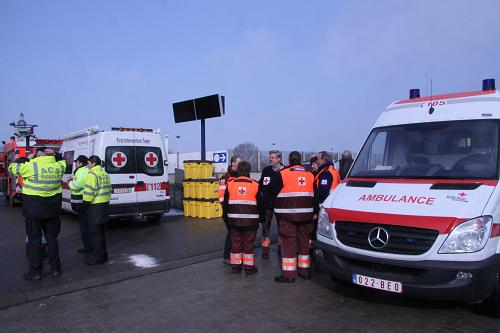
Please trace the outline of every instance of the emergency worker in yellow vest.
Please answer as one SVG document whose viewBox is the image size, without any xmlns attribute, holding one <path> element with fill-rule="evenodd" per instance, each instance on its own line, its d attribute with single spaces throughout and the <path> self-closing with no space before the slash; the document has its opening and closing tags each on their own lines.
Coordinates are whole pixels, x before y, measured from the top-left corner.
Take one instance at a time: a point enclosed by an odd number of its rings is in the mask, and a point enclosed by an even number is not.
<svg viewBox="0 0 500 333">
<path fill-rule="evenodd" d="M 102 264 L 107 261 L 108 255 L 106 247 L 105 230 L 109 215 L 109 204 L 111 196 L 112 187 L 109 175 L 105 171 L 101 166 L 102 162 L 98 156 L 94 155 L 89 157 L 87 165 L 89 172 L 85 179 L 82 210 L 84 217 L 89 224 L 90 237 L 92 246 L 92 256 L 85 261 L 89 265 L 95 265 Z"/>
<path fill-rule="evenodd" d="M 219 185 L 218 192 L 219 202 L 222 204 L 224 200 L 224 195 L 225 195 L 228 182 L 236 177 L 238 164 L 240 163 L 241 159 L 240 157 L 235 155 L 231 157 L 229 166 L 226 174 L 223 175 L 219 180 Z M 229 227 L 226 222 L 227 233 L 225 240 L 223 255 L 223 262 L 226 264 L 230 264 L 230 260 L 231 240 Z"/>
<path fill-rule="evenodd" d="M 314 177 L 311 173 L 306 171 L 301 165 L 301 153 L 294 151 L 289 154 L 289 160 L 290 166 L 281 170 L 277 182 L 280 189 L 275 201 L 274 210 L 279 219 L 279 232 L 282 242 L 281 252 L 282 260 L 281 275 L 274 278 L 276 282 L 294 283 L 296 277 L 298 268 L 298 275 L 306 280 L 310 279 L 310 258 L 309 247 L 313 226 L 312 222 L 314 213 Z"/>
<path fill-rule="evenodd" d="M 41 243 L 43 232 L 47 241 L 49 262 L 51 269 L 52 276 L 57 277 L 61 275 L 61 264 L 57 238 L 60 231 L 60 218 L 62 203 L 62 190 L 61 181 L 67 164 L 59 155 L 51 156 L 47 154 L 55 155 L 52 150 L 39 148 L 36 153 L 36 158 L 32 154 L 28 155 L 29 162 L 22 163 L 14 162 L 9 167 L 9 172 L 16 176 L 23 177 L 24 181 L 22 189 L 22 210 L 25 221 L 28 238 L 28 256 L 30 271 L 23 276 L 27 280 L 41 280 L 43 268 Z"/>
<path fill-rule="evenodd" d="M 246 275 L 253 274 L 257 272 L 254 261 L 253 245 L 255 240 L 259 222 L 263 217 L 262 201 L 258 183 L 250 178 L 251 165 L 245 161 L 241 161 L 238 166 L 237 171 L 237 177 L 227 183 L 223 204 L 223 218 L 229 226 L 232 246 L 230 253 L 231 264 L 233 273 L 240 273 L 243 267 Z"/>
<path fill-rule="evenodd" d="M 74 176 L 70 177 L 68 185 L 71 191 L 71 206 L 73 211 L 77 213 L 79 222 L 81 239 L 82 241 L 83 247 L 77 250 L 78 253 L 84 253 L 91 252 L 92 250 L 89 233 L 89 224 L 84 214 L 81 214 L 81 210 L 83 203 L 83 195 L 86 177 L 89 171 L 87 166 L 88 160 L 86 156 L 81 155 L 74 161 L 75 167 Z"/>
</svg>

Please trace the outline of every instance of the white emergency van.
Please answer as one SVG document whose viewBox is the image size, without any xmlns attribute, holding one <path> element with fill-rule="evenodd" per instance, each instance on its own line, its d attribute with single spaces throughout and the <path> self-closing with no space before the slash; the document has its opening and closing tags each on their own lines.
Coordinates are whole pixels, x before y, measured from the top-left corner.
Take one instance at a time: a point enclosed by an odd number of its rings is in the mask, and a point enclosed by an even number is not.
<svg viewBox="0 0 500 333">
<path fill-rule="evenodd" d="M 334 279 L 384 291 L 422 298 L 475 302 L 487 300 L 486 304 L 497 316 L 500 312 L 500 190 L 499 179 L 500 93 L 495 88 L 495 80 L 483 80 L 483 91 L 421 97 L 418 89 L 410 89 L 410 98 L 394 102 L 379 117 L 364 144 L 345 181 L 330 194 L 319 213 L 315 257 L 321 269 L 328 272 Z"/>
<path fill-rule="evenodd" d="M 161 134 L 150 129 L 132 128 L 113 128 L 109 131 L 100 131 L 98 126 L 85 129 L 67 134 L 62 137 L 64 141 L 60 151 L 68 163 L 68 167 L 63 178 L 63 209 L 71 212 L 71 192 L 68 186 L 68 179 L 75 167 L 73 161 L 80 155 L 90 156 L 95 155 L 99 156 L 103 162 L 103 167 L 110 176 L 112 184 L 112 194 L 110 204 L 110 218 L 144 217 L 153 222 L 159 221 L 164 212 L 168 212 L 170 199 L 169 192 L 167 154 Z"/>
</svg>

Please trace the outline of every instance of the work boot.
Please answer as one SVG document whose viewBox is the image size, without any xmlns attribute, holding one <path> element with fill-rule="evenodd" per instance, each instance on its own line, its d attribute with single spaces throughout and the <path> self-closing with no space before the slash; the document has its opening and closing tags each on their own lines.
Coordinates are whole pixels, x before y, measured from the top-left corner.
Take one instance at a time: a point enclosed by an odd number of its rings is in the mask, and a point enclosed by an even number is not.
<svg viewBox="0 0 500 333">
<path fill-rule="evenodd" d="M 62 272 L 61 268 L 56 268 L 58 269 L 52 269 L 51 273 L 54 278 L 55 276 L 55 278 L 60 276 L 62 273 Z"/>
<path fill-rule="evenodd" d="M 283 283 L 294 283 L 295 281 L 296 280 L 292 278 L 288 278 L 281 276 L 276 276 L 274 280 L 276 281 L 274 282 Z"/>
<path fill-rule="evenodd" d="M 38 281 L 42 279 L 42 277 L 41 273 L 37 273 L 30 272 L 23 274 L 23 278 L 28 281 Z"/>
<path fill-rule="evenodd" d="M 231 265 L 231 263 L 230 259 L 226 258 L 224 259 L 223 260 L 223 264 L 227 265 Z"/>
<path fill-rule="evenodd" d="M 257 273 L 258 271 L 257 267 L 253 266 L 255 267 L 253 267 L 249 269 L 245 269 L 245 274 L 247 275 L 251 275 Z"/>
<path fill-rule="evenodd" d="M 298 276 L 302 278 L 303 279 L 308 280 L 312 279 L 311 278 L 310 274 L 305 275 L 307 274 L 298 273 Z"/>
<path fill-rule="evenodd" d="M 81 248 L 77 250 L 77 252 L 82 254 L 90 252 L 92 252 L 92 249 L 82 248 Z"/>
<path fill-rule="evenodd" d="M 106 260 L 104 259 L 98 259 L 100 260 L 94 259 L 88 259 L 87 261 L 86 259 L 86 264 L 89 265 L 99 265 L 104 264 Z"/>
</svg>

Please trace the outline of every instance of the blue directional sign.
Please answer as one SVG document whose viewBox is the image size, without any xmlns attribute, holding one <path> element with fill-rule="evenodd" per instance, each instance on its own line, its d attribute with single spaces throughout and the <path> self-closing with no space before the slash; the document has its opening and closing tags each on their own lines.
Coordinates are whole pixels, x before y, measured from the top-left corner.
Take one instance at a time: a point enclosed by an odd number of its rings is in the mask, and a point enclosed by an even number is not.
<svg viewBox="0 0 500 333">
<path fill-rule="evenodd" d="M 214 163 L 227 163 L 227 152 L 218 152 L 213 154 L 213 159 Z"/>
</svg>

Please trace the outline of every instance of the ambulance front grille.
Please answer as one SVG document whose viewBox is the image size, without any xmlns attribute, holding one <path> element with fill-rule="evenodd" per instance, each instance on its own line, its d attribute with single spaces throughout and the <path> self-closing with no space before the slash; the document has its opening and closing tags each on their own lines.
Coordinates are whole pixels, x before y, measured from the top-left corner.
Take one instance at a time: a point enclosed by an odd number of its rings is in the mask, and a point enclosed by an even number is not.
<svg viewBox="0 0 500 333">
<path fill-rule="evenodd" d="M 345 221 L 335 221 L 335 228 L 338 240 L 346 246 L 372 251 L 388 253 L 408 255 L 419 255 L 426 252 L 431 248 L 439 234 L 438 230 L 391 225 Z M 389 240 L 385 246 L 378 248 L 371 246 L 368 237 L 371 231 L 378 227 L 383 228 L 389 234 Z M 379 247 L 382 243 L 371 242 Z"/>
</svg>

